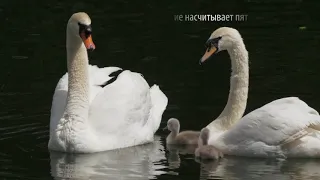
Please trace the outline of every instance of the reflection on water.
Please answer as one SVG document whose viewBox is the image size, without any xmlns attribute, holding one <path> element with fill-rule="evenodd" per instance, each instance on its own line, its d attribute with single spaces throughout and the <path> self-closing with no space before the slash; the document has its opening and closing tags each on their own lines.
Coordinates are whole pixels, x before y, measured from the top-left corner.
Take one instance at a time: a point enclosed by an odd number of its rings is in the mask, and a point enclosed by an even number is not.
<svg viewBox="0 0 320 180">
<path fill-rule="evenodd" d="M 144 179 L 153 179 L 157 176 L 165 173 L 164 168 L 163 161 L 165 161 L 165 152 L 164 147 L 161 143 L 159 136 L 156 136 L 154 143 L 139 146 L 104 152 L 91 154 L 77 154 L 77 155 L 53 152 L 50 153 L 51 165 L 51 173 L 54 178 L 58 180 L 67 178 L 80 180 L 81 179 L 85 180 L 90 179 L 119 179 L 123 180 L 130 179 L 135 179 L 139 180 Z"/>
<path fill-rule="evenodd" d="M 241 158 L 228 156 L 217 161 L 202 161 L 195 159 L 188 146 L 186 149 L 169 146 L 165 148 L 163 138 L 156 136 L 154 143 L 117 150 L 91 154 L 70 154 L 55 152 L 50 152 L 50 158 L 46 158 L 46 143 L 42 143 L 40 148 L 36 148 L 31 145 L 23 144 L 21 148 L 14 149 L 10 152 L 4 152 L 4 148 L 0 149 L 0 179 L 51 179 L 60 180 L 65 179 L 76 180 L 99 179 L 119 179 L 123 180 L 130 179 L 158 179 L 171 180 L 180 179 L 189 180 L 202 179 L 200 180 L 211 179 L 246 180 L 258 179 L 263 180 L 311 180 L 320 178 L 320 160 L 306 159 L 271 160 L 265 159 Z"/>
<path fill-rule="evenodd" d="M 196 161 L 200 164 L 200 178 L 198 178 L 202 180 L 207 179 L 218 179 L 222 177 L 223 177 L 223 169 L 220 168 L 224 166 L 222 166 L 220 165 L 224 162 L 220 162 L 225 160 L 214 161 L 201 161 L 197 159 Z"/>
<path fill-rule="evenodd" d="M 186 145 L 180 146 L 182 145 L 167 144 L 166 147 L 168 152 L 168 160 L 169 168 L 172 169 L 178 169 L 180 166 L 181 161 L 180 156 L 180 154 L 185 155 L 193 155 L 197 146 L 195 145 Z"/>
<path fill-rule="evenodd" d="M 200 179 L 222 179 L 237 180 L 244 179 L 249 180 L 253 179 L 266 180 L 303 180 L 319 179 L 320 175 L 319 170 L 320 160 L 301 160 L 301 159 L 281 161 L 274 160 L 260 159 L 248 159 L 242 158 L 228 157 L 219 161 L 215 161 L 199 162 L 201 166 L 200 175 Z"/>
<path fill-rule="evenodd" d="M 320 164 L 319 160 L 298 160 L 272 161 L 260 159 L 246 159 L 226 157 L 219 161 L 201 162 L 195 161 L 192 148 L 179 148 L 167 146 L 164 152 L 164 142 L 157 139 L 153 144 L 94 154 L 71 155 L 58 153 L 48 153 L 47 144 L 52 95 L 57 82 L 66 71 L 65 36 L 65 25 L 71 14 L 76 11 L 86 11 L 91 16 L 95 42 L 97 48 L 90 56 L 90 63 L 101 66 L 117 66 L 142 73 L 150 84 L 157 83 L 168 97 L 169 103 L 163 117 L 161 128 L 170 117 L 176 117 L 182 120 L 184 129 L 200 129 L 206 125 L 223 110 L 229 93 L 230 61 L 226 52 L 217 55 L 216 61 L 211 61 L 205 66 L 199 66 L 198 61 L 205 49 L 203 45 L 212 31 L 220 26 L 230 26 L 239 29 L 244 39 L 250 55 L 250 86 L 247 113 L 275 99 L 286 96 L 298 96 L 316 109 L 320 111 L 320 101 L 316 98 L 319 93 L 319 50 L 320 32 L 319 9 L 320 1 L 291 1 L 285 0 L 273 1 L 251 0 L 241 1 L 231 0 L 197 1 L 186 3 L 175 1 L 134 1 L 120 0 L 100 1 L 94 0 L 81 2 L 73 0 L 55 2 L 51 1 L 1 0 L 0 14 L 3 19 L 1 38 L 4 43 L 0 50 L 0 179 L 70 179 L 144 179 L 153 178 L 169 180 L 176 179 L 192 180 L 199 179 L 247 179 L 272 180 L 294 179 L 299 180 L 320 179 L 319 169 Z M 248 22 L 174 22 L 174 15 L 179 14 L 248 14 Z M 300 25 L 306 27 L 304 30 L 299 29 Z M 165 136 L 158 132 L 161 137 Z"/>
<path fill-rule="evenodd" d="M 320 179 L 320 173 L 319 169 L 320 163 L 320 159 L 291 159 L 283 160 L 251 158 L 246 158 L 227 156 L 219 160 L 201 160 L 194 158 L 194 156 L 191 152 L 192 147 L 173 146 L 171 145 L 166 147 L 168 152 L 167 159 L 170 169 L 175 171 L 174 173 L 168 170 L 167 174 L 174 175 L 187 179 L 192 179 L 199 178 L 200 180 L 211 179 L 217 179 L 240 180 L 244 179 L 247 180 L 255 179 L 264 180 L 303 180 Z M 188 173 L 192 169 L 197 169 L 199 166 L 199 172 L 191 178 Z M 176 179 L 173 177 L 168 177 L 168 179 Z M 183 167 L 184 164 L 187 168 Z"/>
<path fill-rule="evenodd" d="M 197 145 L 181 145 L 167 144 L 166 146 L 167 150 L 171 153 L 187 154 L 194 154 L 195 150 L 197 147 Z"/>
</svg>

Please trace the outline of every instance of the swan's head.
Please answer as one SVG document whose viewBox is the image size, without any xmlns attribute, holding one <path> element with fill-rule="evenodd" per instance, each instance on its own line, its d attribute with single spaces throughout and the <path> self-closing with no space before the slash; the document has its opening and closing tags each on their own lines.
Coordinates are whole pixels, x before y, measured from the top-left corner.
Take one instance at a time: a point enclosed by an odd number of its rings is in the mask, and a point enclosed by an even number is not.
<svg viewBox="0 0 320 180">
<path fill-rule="evenodd" d="M 211 35 L 209 39 L 207 41 L 205 45 L 207 49 L 206 50 L 205 54 L 203 56 L 200 60 L 200 64 L 201 64 L 207 60 L 213 55 L 221 51 L 225 50 L 229 50 L 233 48 L 233 46 L 242 41 L 242 38 L 240 34 L 236 29 L 228 27 L 222 27 L 217 29 L 211 34 Z"/>
<path fill-rule="evenodd" d="M 83 41 L 84 44 L 88 50 L 93 50 L 95 49 L 95 45 L 92 40 L 92 35 L 91 20 L 89 16 L 85 13 L 83 12 L 79 12 L 74 14 L 70 17 L 67 27 L 69 35 L 73 35 L 76 36 Z"/>
<path fill-rule="evenodd" d="M 209 132 L 210 132 L 208 128 L 203 128 L 200 133 L 200 137 L 204 145 L 206 145 L 209 138 Z"/>
<path fill-rule="evenodd" d="M 170 118 L 167 122 L 167 126 L 164 128 L 167 129 L 172 132 L 179 132 L 180 126 L 179 120 L 175 118 Z"/>
</svg>

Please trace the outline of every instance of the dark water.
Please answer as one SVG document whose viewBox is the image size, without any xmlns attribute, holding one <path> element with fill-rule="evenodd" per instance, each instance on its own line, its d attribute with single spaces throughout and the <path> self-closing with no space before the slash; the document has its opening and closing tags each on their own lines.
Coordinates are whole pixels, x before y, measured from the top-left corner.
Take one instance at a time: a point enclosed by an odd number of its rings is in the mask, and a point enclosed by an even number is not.
<svg viewBox="0 0 320 180">
<path fill-rule="evenodd" d="M 220 114 L 226 102 L 229 89 L 230 61 L 226 52 L 218 54 L 215 60 L 211 60 L 204 66 L 199 66 L 198 61 L 204 51 L 204 44 L 213 30 L 221 26 L 231 26 L 237 28 L 242 35 L 250 55 L 250 87 L 247 112 L 259 107 L 275 99 L 287 96 L 298 96 L 316 109 L 320 110 L 320 102 L 317 96 L 320 85 L 319 59 L 320 25 L 319 1 L 287 0 L 250 0 L 244 1 L 228 0 L 212 1 L 196 0 L 188 3 L 183 1 L 128 1 L 124 0 L 102 1 L 79 1 L 1 0 L 0 5 L 1 28 L 0 65 L 0 179 L 167 179 L 293 179 L 319 179 L 320 160 L 291 160 L 281 161 L 258 159 L 247 159 L 228 157 L 219 162 L 210 162 L 198 163 L 190 154 L 166 147 L 163 141 L 166 134 L 159 129 L 155 143 L 121 150 L 89 155 L 72 155 L 49 153 L 47 148 L 49 121 L 52 95 L 57 82 L 66 71 L 65 36 L 66 23 L 72 13 L 79 11 L 85 11 L 91 16 L 95 42 L 97 49 L 90 54 L 91 63 L 101 66 L 117 66 L 142 73 L 150 84 L 158 83 L 169 99 L 169 104 L 163 116 L 161 128 L 169 117 L 178 117 L 182 122 L 182 129 L 200 129 Z M 179 14 L 248 14 L 247 22 L 182 22 L 174 21 L 174 15 Z"/>
</svg>

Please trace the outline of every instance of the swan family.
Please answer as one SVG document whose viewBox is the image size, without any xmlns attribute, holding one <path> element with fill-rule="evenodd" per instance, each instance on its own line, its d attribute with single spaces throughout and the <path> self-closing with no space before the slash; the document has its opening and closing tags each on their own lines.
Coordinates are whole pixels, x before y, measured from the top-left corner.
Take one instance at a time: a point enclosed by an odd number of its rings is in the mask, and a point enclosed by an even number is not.
<svg viewBox="0 0 320 180">
<path fill-rule="evenodd" d="M 72 14 L 67 24 L 66 33 L 67 67 L 69 72 L 62 76 L 57 85 L 53 96 L 50 121 L 50 137 L 48 145 L 49 150 L 73 153 L 91 153 L 140 145 L 153 142 L 155 132 L 159 129 L 163 114 L 168 104 L 168 99 L 156 84 L 150 87 L 141 74 L 116 67 L 107 67 L 101 68 L 89 64 L 87 51 L 96 49 L 92 36 L 91 19 L 85 12 Z M 231 60 L 232 70 L 230 81 L 230 90 L 226 106 L 219 116 L 205 127 L 201 132 L 191 131 L 179 133 L 180 123 L 176 118 L 168 121 L 167 125 L 171 133 L 166 140 L 167 144 L 182 143 L 203 145 L 196 149 L 199 156 L 199 148 L 215 148 L 218 149 L 212 153 L 215 158 L 224 154 L 231 155 L 253 157 L 320 157 L 320 118 L 319 113 L 297 97 L 287 97 L 275 100 L 243 116 L 247 105 L 249 80 L 248 53 L 240 33 L 236 29 L 228 27 L 221 27 L 214 31 L 205 44 L 207 49 L 200 61 L 203 65 L 207 60 L 212 59 L 214 55 L 224 50 L 228 52 Z M 209 152 L 207 149 L 202 152 Z"/>
</svg>

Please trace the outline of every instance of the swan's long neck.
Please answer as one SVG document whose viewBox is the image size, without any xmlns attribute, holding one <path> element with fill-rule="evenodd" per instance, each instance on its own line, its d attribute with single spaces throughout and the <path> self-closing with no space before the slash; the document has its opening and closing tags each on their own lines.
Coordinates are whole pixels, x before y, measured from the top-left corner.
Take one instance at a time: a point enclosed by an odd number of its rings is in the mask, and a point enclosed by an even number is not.
<svg viewBox="0 0 320 180">
<path fill-rule="evenodd" d="M 216 129 L 225 130 L 229 129 L 234 123 L 242 117 L 245 111 L 247 100 L 248 93 L 249 77 L 248 53 L 242 40 L 238 40 L 238 41 L 234 43 L 234 47 L 229 49 L 228 52 L 230 56 L 231 60 L 232 70 L 230 81 L 230 89 L 227 103 L 224 109 L 217 119 L 208 125 L 208 128 L 212 128 Z"/>
<path fill-rule="evenodd" d="M 166 139 L 168 140 L 166 141 L 172 141 L 176 138 L 179 133 L 180 129 L 180 127 L 178 127 L 176 128 L 171 130 L 170 134 L 168 135 Z"/>
<path fill-rule="evenodd" d="M 170 134 L 168 136 L 169 139 L 173 139 L 177 136 L 178 132 L 174 131 L 170 132 Z"/>
<path fill-rule="evenodd" d="M 85 120 L 88 118 L 89 104 L 89 91 L 88 68 L 88 58 L 87 51 L 80 37 L 78 37 L 72 34 L 71 30 L 67 29 L 67 56 L 68 62 L 67 67 L 68 65 L 68 88 L 67 103 L 65 113 L 70 116 L 77 117 L 81 120 Z"/>
</svg>

